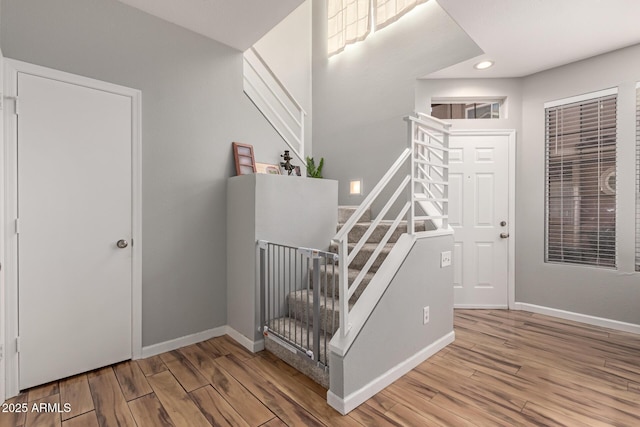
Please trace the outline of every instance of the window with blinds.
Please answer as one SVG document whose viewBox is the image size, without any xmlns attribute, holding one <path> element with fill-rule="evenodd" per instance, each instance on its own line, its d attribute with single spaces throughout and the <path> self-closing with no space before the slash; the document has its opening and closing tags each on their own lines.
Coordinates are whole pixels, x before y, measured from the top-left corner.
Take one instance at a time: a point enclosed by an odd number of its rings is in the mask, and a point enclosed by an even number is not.
<svg viewBox="0 0 640 427">
<path fill-rule="evenodd" d="M 376 12 L 375 19 L 375 29 L 380 29 L 394 22 L 419 4 L 426 2 L 428 0 L 374 0 Z"/>
<path fill-rule="evenodd" d="M 328 53 L 331 55 L 341 52 L 347 44 L 354 43 L 365 38 L 369 34 L 371 27 L 371 0 L 327 0 L 328 26 Z"/>
<path fill-rule="evenodd" d="M 578 264 L 616 268 L 616 188 L 617 90 L 612 89 L 545 105 L 546 125 L 546 237 L 545 262 Z"/>
<path fill-rule="evenodd" d="M 328 55 L 331 56 L 340 52 L 348 45 L 365 39 L 369 34 L 394 22 L 420 4 L 429 0 L 327 0 L 327 13 Z"/>
<path fill-rule="evenodd" d="M 640 82 L 636 88 L 636 247 L 635 270 L 640 272 Z"/>
</svg>

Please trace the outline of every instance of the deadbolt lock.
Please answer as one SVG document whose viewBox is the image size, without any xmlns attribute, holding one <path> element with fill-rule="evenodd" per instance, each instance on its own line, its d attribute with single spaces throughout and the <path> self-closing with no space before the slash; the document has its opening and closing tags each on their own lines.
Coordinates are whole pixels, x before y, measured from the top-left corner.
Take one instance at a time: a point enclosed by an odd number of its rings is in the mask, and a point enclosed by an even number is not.
<svg viewBox="0 0 640 427">
<path fill-rule="evenodd" d="M 501 221 L 500 224 L 503 228 L 504 227 L 507 225 L 507 222 L 505 221 Z"/>
</svg>

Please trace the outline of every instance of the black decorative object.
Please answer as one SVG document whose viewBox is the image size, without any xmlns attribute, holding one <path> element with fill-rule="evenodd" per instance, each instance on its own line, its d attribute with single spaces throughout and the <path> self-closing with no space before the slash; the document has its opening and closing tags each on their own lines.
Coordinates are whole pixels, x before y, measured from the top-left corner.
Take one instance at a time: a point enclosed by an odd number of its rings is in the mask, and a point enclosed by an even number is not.
<svg viewBox="0 0 640 427">
<path fill-rule="evenodd" d="M 280 162 L 280 166 L 287 171 L 288 175 L 292 175 L 294 170 L 296 166 L 293 165 L 289 162 L 294 158 L 289 155 L 289 150 L 285 150 L 283 155 L 281 155 L 284 161 Z"/>
</svg>

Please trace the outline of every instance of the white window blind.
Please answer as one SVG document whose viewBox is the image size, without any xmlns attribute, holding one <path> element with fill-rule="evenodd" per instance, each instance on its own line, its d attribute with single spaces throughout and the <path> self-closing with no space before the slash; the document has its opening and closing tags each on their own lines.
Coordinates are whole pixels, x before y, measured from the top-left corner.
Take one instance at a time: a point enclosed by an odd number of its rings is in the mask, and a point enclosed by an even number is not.
<svg viewBox="0 0 640 427">
<path fill-rule="evenodd" d="M 394 22 L 419 4 L 424 3 L 429 0 L 377 0 L 375 7 L 376 11 L 375 26 L 376 30 L 384 27 Z"/>
<path fill-rule="evenodd" d="M 636 92 L 636 145 L 637 143 L 636 152 L 636 253 L 635 270 L 640 272 L 640 87 L 636 87 Z"/>
<path fill-rule="evenodd" d="M 545 106 L 546 119 L 546 238 L 545 261 L 608 267 L 616 267 L 616 189 L 617 91 L 609 91 L 604 95 L 600 94 L 596 97 L 582 97 L 570 99 L 568 103 L 556 102 Z"/>
<path fill-rule="evenodd" d="M 330 56 L 343 50 L 347 44 L 354 43 L 365 38 L 369 34 L 371 27 L 370 11 L 371 7 L 371 0 L 328 0 L 327 4 L 328 10 L 328 54 Z"/>
</svg>

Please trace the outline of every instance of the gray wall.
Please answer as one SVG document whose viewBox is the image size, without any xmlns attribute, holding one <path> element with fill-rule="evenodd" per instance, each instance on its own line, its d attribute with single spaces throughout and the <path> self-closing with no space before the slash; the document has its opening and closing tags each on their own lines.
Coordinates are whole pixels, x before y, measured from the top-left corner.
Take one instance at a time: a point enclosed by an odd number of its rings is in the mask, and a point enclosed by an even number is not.
<svg viewBox="0 0 640 427">
<path fill-rule="evenodd" d="M 228 291 L 227 297 L 228 325 L 254 342 L 260 340 L 262 336 L 258 331 L 260 317 L 259 304 L 259 275 L 256 241 L 261 240 L 297 247 L 304 247 L 327 250 L 331 239 L 336 232 L 337 216 L 337 182 L 332 180 L 294 177 L 279 175 L 256 174 L 240 176 L 229 179 L 227 183 L 228 241 L 227 247 Z"/>
<path fill-rule="evenodd" d="M 242 54 L 238 51 L 156 18 L 116 1 L 105 0 L 2 0 L 1 37 L 4 56 L 142 90 L 143 238 L 143 345 L 150 345 L 226 324 L 226 179 L 234 173 L 230 144 L 233 140 L 254 144 L 258 161 L 274 163 L 285 145 L 242 92 Z"/>
<path fill-rule="evenodd" d="M 359 204 L 406 147 L 406 125 L 402 118 L 413 111 L 416 79 L 431 72 L 480 54 L 481 50 L 434 1 L 421 5 L 395 23 L 371 35 L 365 40 L 332 57 L 327 59 L 326 0 L 313 0 L 313 97 L 314 129 L 313 133 L 314 157 L 325 157 L 325 176 L 340 181 L 339 201 L 342 206 Z M 348 180 L 363 178 L 364 196 L 348 196 Z"/>
<path fill-rule="evenodd" d="M 418 80 L 416 87 L 415 110 L 429 113 L 430 106 L 433 98 L 503 98 L 507 97 L 503 111 L 507 114 L 500 119 L 474 120 L 448 120 L 454 129 L 515 129 L 518 134 L 521 129 L 522 111 L 522 79 L 436 79 L 428 80 L 424 79 Z"/>
<path fill-rule="evenodd" d="M 428 105 L 432 97 L 452 97 L 508 95 L 509 116 L 504 120 L 480 120 L 474 121 L 452 120 L 455 128 L 484 128 L 488 127 L 517 129 L 516 166 L 516 227 L 515 272 L 516 302 L 532 304 L 640 325 L 640 273 L 634 272 L 635 206 L 635 85 L 640 79 L 640 45 L 638 45 L 518 79 L 449 79 L 420 81 L 416 90 L 416 105 Z M 612 269 L 544 263 L 544 247 L 545 239 L 544 216 L 545 166 L 544 103 L 550 101 L 605 89 L 618 86 L 618 161 L 617 180 L 618 202 L 617 225 L 618 251 L 618 270 Z"/>
<path fill-rule="evenodd" d="M 640 44 L 632 47 L 533 75 L 523 79 L 523 123 L 521 141 L 517 155 L 516 244 L 516 301 L 523 302 L 636 324 L 640 324 L 640 274 L 634 272 L 635 204 L 635 85 L 640 79 Z M 618 270 L 544 263 L 544 152 L 544 102 L 605 89 L 618 86 L 618 111 L 617 214 Z"/>
<path fill-rule="evenodd" d="M 418 239 L 414 246 L 369 318 L 366 324 L 341 362 L 333 353 L 331 370 L 337 369 L 343 373 L 343 383 L 339 383 L 341 375 L 331 375 L 331 392 L 343 398 L 367 385 L 367 384 L 453 331 L 453 271 L 451 267 L 440 268 L 440 255 L 442 251 L 451 251 L 453 246 L 453 235 Z M 423 306 L 430 306 L 430 323 L 423 325 Z"/>
</svg>

